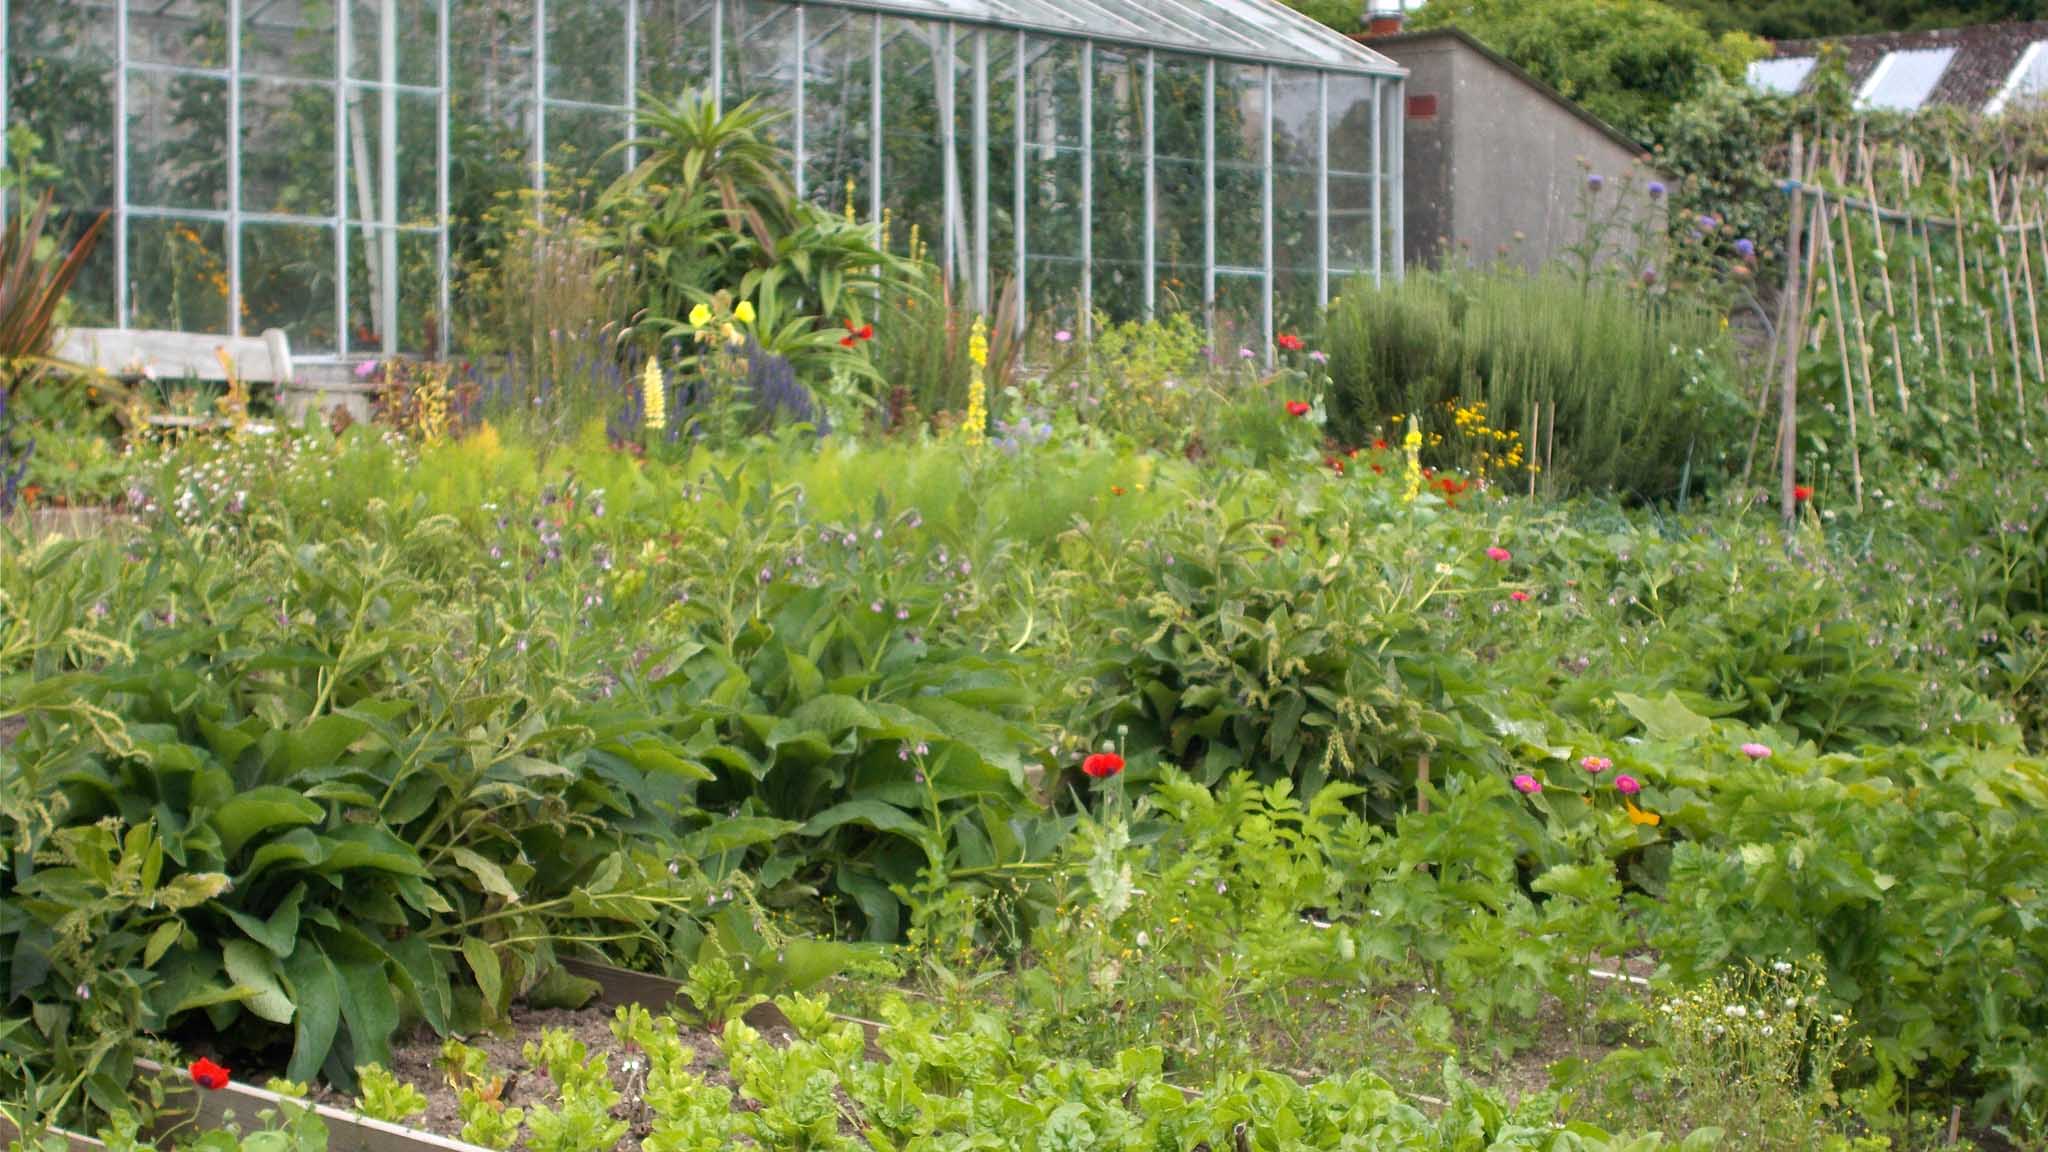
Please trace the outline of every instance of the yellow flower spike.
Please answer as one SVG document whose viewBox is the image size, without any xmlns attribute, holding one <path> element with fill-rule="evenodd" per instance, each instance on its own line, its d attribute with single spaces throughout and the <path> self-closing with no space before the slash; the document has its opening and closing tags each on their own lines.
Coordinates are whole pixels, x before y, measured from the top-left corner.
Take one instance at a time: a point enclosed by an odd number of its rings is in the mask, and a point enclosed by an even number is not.
<svg viewBox="0 0 2048 1152">
<path fill-rule="evenodd" d="M 690 324 L 696 327 L 703 327 L 709 323 L 712 318 L 712 312 L 706 304 L 698 303 L 690 312 L 688 318 Z"/>
<path fill-rule="evenodd" d="M 737 306 L 734 312 L 734 316 L 740 323 L 752 325 L 756 319 L 756 312 L 751 302 L 743 300 Z"/>
<path fill-rule="evenodd" d="M 985 368 L 988 353 L 986 324 L 977 314 L 970 334 L 970 358 L 973 364 L 970 375 L 967 411 L 963 423 L 963 432 L 969 447 L 979 447 L 985 440 L 987 422 Z"/>
<path fill-rule="evenodd" d="M 645 427 L 651 431 L 662 431 L 666 425 L 666 398 L 662 373 L 657 358 L 650 357 L 643 372 L 641 384 Z"/>
</svg>

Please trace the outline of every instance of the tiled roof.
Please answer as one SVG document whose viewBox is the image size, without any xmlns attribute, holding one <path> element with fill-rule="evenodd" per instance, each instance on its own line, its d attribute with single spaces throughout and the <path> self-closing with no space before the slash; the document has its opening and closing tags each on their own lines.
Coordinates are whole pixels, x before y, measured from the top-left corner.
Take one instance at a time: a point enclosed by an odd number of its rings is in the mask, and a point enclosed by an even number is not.
<svg viewBox="0 0 2048 1152">
<path fill-rule="evenodd" d="M 1928 105 L 1961 107 L 1980 112 L 1997 97 L 2032 43 L 2048 40 L 2048 21 L 1993 24 L 1918 32 L 1850 36 L 1819 40 L 1788 40 L 1774 43 L 1775 58 L 1817 57 L 1824 47 L 1833 49 L 1843 59 L 1851 84 L 1860 90 L 1891 52 L 1954 48 L 1954 56 L 1926 101 Z"/>
</svg>

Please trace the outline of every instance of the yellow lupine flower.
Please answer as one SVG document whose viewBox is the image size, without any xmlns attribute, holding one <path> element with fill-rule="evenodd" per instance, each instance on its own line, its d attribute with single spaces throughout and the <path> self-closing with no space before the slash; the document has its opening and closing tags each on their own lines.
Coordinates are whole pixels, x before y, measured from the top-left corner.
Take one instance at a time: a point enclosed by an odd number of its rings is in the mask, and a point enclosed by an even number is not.
<svg viewBox="0 0 2048 1152">
<path fill-rule="evenodd" d="M 646 428 L 653 431 L 662 431 L 666 424 L 666 400 L 662 373 L 656 358 L 650 357 L 643 372 L 642 383 L 644 422 Z"/>
</svg>

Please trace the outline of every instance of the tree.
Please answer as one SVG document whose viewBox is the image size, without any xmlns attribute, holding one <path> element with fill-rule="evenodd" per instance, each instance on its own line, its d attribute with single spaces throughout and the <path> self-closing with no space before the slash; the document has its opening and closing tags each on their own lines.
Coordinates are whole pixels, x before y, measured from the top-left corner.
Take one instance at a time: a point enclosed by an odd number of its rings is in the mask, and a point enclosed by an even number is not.
<svg viewBox="0 0 2048 1152">
<path fill-rule="evenodd" d="M 1920 30 L 2004 21 L 2048 19 L 2048 0 L 1672 0 L 1675 6 L 1697 16 L 1711 32 L 1741 31 L 1773 39 L 1797 39 L 1877 32 Z"/>
<path fill-rule="evenodd" d="M 1764 45 L 1740 31 L 1715 36 L 1695 18 L 1657 0 L 1439 0 L 1434 0 L 1416 13 L 1412 23 L 1417 29 L 1455 25 L 1599 116 L 1638 138 L 1648 138 L 1674 106 L 1702 92 L 1713 79 L 1737 79 L 1749 61 L 1766 53 Z"/>
</svg>

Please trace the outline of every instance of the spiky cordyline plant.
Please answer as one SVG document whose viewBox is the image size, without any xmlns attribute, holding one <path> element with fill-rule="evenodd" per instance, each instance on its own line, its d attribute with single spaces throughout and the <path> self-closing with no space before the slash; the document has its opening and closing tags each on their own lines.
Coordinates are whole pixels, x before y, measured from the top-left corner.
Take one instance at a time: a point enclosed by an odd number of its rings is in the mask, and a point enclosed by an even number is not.
<svg viewBox="0 0 2048 1152">
<path fill-rule="evenodd" d="M 20 394 L 52 366 L 50 347 L 57 310 L 90 253 L 106 221 L 105 213 L 95 220 L 68 250 L 46 247 L 43 242 L 53 200 L 47 191 L 29 213 L 9 216 L 0 235 L 0 516 L 11 511 L 35 443 L 21 431 Z"/>
</svg>

